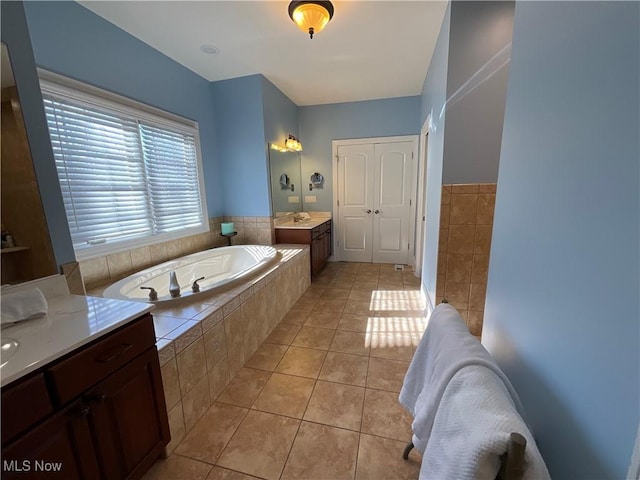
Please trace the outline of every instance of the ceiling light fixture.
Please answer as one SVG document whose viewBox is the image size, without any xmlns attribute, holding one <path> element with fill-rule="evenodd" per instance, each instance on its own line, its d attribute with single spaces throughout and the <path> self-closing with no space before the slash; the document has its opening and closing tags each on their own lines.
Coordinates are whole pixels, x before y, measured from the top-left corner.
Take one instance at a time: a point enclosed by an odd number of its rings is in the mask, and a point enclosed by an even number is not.
<svg viewBox="0 0 640 480">
<path fill-rule="evenodd" d="M 315 33 L 319 33 L 326 25 L 333 16 L 334 10 L 332 3 L 329 1 L 292 1 L 289 5 L 288 10 L 289 16 L 298 26 L 303 32 L 308 33 L 312 40 Z"/>
</svg>

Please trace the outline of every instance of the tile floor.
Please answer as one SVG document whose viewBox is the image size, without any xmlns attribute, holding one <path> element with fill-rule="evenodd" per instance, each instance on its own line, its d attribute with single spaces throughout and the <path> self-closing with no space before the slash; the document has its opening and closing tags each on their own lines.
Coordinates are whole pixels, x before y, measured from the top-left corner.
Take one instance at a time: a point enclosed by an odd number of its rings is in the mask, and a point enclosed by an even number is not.
<svg viewBox="0 0 640 480">
<path fill-rule="evenodd" d="M 404 375 L 425 326 L 419 294 L 419 281 L 410 270 L 397 271 L 390 265 L 347 263 L 329 263 L 323 271 L 169 457 L 156 463 L 144 478 L 148 480 L 236 480 L 256 478 L 269 479 L 417 479 L 421 459 L 414 449 L 408 462 L 401 458 L 402 450 L 411 436 L 410 417 L 399 404 L 397 399 Z"/>
</svg>

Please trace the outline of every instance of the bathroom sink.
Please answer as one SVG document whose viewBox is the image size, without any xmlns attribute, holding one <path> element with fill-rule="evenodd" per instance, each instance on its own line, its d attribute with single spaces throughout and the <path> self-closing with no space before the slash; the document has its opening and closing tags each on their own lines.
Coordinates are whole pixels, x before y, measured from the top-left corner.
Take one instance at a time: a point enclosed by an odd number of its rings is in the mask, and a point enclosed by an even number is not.
<svg viewBox="0 0 640 480">
<path fill-rule="evenodd" d="M 0 368 L 6 364 L 10 359 L 18 350 L 20 345 L 18 341 L 14 339 L 5 337 L 1 339 L 0 350 Z"/>
</svg>

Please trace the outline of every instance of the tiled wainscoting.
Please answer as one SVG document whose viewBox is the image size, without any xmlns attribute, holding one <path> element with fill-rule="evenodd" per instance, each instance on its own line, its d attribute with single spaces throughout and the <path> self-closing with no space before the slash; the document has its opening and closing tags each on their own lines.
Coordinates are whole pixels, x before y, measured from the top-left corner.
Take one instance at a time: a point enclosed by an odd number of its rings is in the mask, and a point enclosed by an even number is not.
<svg viewBox="0 0 640 480">
<path fill-rule="evenodd" d="M 438 274 L 436 288 L 437 303 L 445 299 L 458 310 L 461 316 L 465 319 L 472 334 L 481 337 L 491 241 L 496 189 L 496 184 L 466 184 L 462 185 L 442 185 L 442 196 L 438 266 Z"/>
<path fill-rule="evenodd" d="M 275 327 L 310 285 L 310 262 L 308 246 L 279 246 L 277 248 L 283 257 L 277 265 L 250 280 L 195 304 L 191 303 L 171 309 L 157 309 L 153 311 L 159 355 L 172 439 L 168 447 L 169 454 L 191 429 L 250 358 Z"/>
<path fill-rule="evenodd" d="M 239 234 L 231 239 L 233 245 L 246 244 L 273 245 L 273 219 L 269 217 L 217 217 L 209 219 L 210 227 L 209 232 L 142 247 L 119 253 L 80 262 L 80 269 L 86 290 L 90 290 L 103 285 L 117 281 L 133 273 L 154 265 L 189 254 L 215 247 L 227 245 L 227 239 L 220 235 L 220 224 L 227 221 L 234 222 L 234 228 Z"/>
</svg>

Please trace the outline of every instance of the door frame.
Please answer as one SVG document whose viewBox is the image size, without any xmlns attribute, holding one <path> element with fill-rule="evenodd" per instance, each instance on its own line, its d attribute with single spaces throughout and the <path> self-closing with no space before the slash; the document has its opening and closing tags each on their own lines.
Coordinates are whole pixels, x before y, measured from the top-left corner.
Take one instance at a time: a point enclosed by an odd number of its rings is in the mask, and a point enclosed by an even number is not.
<svg viewBox="0 0 640 480">
<path fill-rule="evenodd" d="M 424 141 L 430 134 L 431 114 L 429 114 L 421 128 L 419 140 L 418 170 L 419 174 L 417 192 L 416 209 L 417 207 L 415 218 L 416 227 L 422 223 L 419 221 L 426 213 L 426 190 L 427 178 L 428 156 L 428 141 Z M 416 241 L 414 251 L 413 262 L 414 272 L 417 277 L 421 277 L 423 260 L 424 242 L 424 229 L 418 228 L 415 235 Z"/>
<path fill-rule="evenodd" d="M 405 135 L 403 136 L 374 137 L 351 139 L 332 140 L 332 184 L 333 188 L 332 217 L 334 231 L 332 237 L 334 256 L 330 259 L 333 261 L 341 261 L 337 244 L 340 237 L 341 227 L 339 220 L 338 209 L 338 148 L 341 146 L 365 144 L 380 144 L 413 141 L 413 151 L 417 153 L 418 149 L 419 135 Z M 417 161 L 414 154 L 412 165 L 412 187 L 409 232 L 410 253 L 414 251 L 413 241 L 415 234 L 416 204 L 420 192 L 416 192 L 418 187 L 417 176 Z"/>
</svg>

